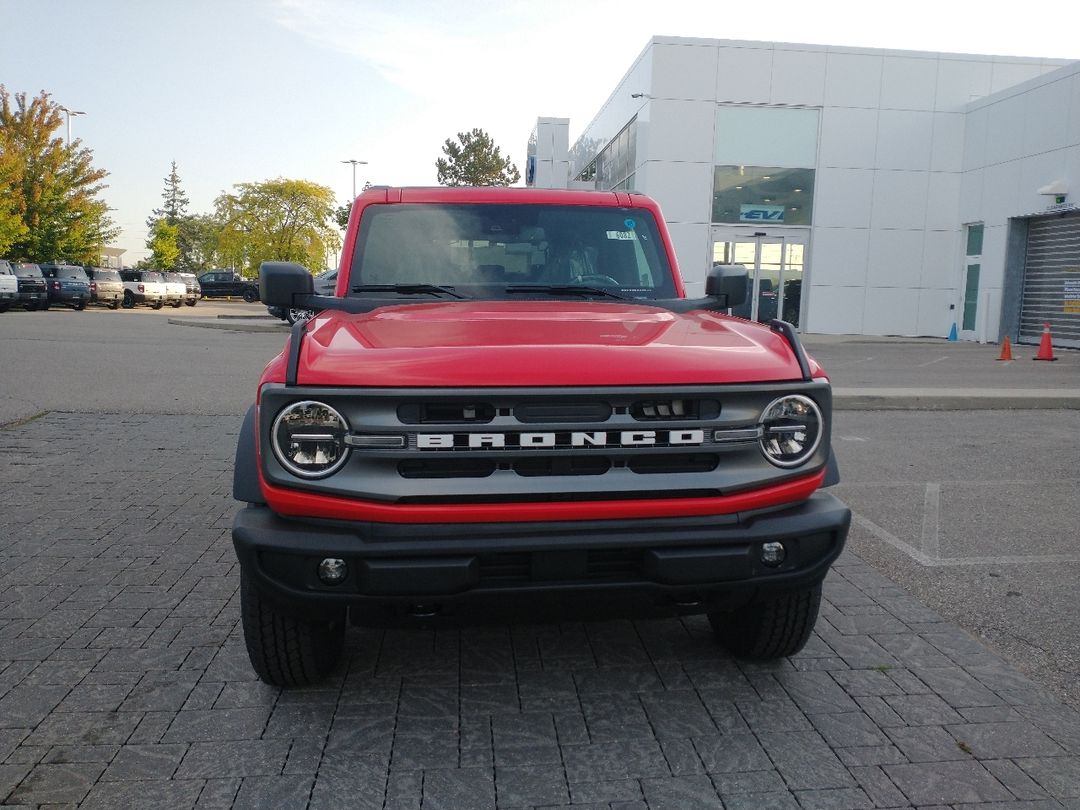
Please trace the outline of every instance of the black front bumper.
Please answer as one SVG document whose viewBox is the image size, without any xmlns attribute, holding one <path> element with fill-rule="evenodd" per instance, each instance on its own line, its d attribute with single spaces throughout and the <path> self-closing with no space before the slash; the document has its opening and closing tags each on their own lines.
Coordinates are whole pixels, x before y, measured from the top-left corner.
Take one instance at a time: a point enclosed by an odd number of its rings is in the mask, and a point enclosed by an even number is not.
<svg viewBox="0 0 1080 810">
<path fill-rule="evenodd" d="M 611 607 L 622 613 L 632 604 L 634 613 L 698 613 L 733 608 L 772 594 L 808 587 L 820 582 L 845 545 L 851 510 L 830 494 L 819 492 L 803 503 L 783 510 L 747 515 L 581 522 L 411 525 L 363 523 L 334 525 L 282 519 L 263 506 L 247 506 L 236 515 L 233 530 L 234 547 L 242 566 L 266 597 L 299 612 L 346 606 L 412 612 L 433 609 L 446 614 L 469 608 L 501 608 L 540 602 Z M 349 572 L 341 584 L 325 585 L 317 576 L 318 563 L 326 557 L 345 559 Z M 763 542 L 782 541 L 787 559 L 773 568 L 759 559 Z"/>
</svg>

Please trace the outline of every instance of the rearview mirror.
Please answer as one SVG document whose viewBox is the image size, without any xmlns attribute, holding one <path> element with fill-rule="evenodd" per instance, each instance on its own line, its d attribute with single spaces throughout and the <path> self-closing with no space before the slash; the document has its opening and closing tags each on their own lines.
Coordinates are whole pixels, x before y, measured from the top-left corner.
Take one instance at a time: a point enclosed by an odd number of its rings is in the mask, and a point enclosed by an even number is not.
<svg viewBox="0 0 1080 810">
<path fill-rule="evenodd" d="M 748 273 L 744 265 L 713 265 L 710 269 L 706 279 L 705 292 L 708 297 L 724 298 L 723 306 L 730 308 L 739 306 L 747 299 Z"/>
<path fill-rule="evenodd" d="M 260 300 L 269 306 L 288 308 L 294 307 L 295 296 L 310 295 L 314 292 L 313 278 L 308 269 L 298 264 L 286 262 L 263 262 L 260 267 L 259 276 L 259 284 Z"/>
</svg>

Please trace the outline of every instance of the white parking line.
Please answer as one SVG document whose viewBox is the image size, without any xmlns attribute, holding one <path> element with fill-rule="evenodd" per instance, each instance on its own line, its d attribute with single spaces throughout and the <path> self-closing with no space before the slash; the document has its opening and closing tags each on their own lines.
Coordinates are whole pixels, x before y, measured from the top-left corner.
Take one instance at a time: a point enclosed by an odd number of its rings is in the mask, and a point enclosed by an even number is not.
<svg viewBox="0 0 1080 810">
<path fill-rule="evenodd" d="M 924 499 L 924 511 L 921 536 L 921 548 L 930 559 L 940 559 L 940 517 L 941 485 L 937 483 L 927 483 Z"/>
<path fill-rule="evenodd" d="M 943 361 L 949 358 L 947 356 L 942 356 L 942 357 L 923 363 L 915 365 L 918 368 L 929 366 Z"/>
</svg>

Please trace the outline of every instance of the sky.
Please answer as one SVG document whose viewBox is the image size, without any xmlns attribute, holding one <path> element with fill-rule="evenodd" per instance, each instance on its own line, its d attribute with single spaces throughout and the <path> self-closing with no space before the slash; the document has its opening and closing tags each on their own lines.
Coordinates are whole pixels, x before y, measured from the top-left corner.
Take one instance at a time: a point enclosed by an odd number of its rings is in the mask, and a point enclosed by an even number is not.
<svg viewBox="0 0 1080 810">
<path fill-rule="evenodd" d="M 681 36 L 1059 58 L 1080 58 L 1074 26 L 1059 23 L 1072 17 L 1074 5 L 1070 0 L 1045 0 L 1029 15 L 988 2 L 908 0 L 901 5 L 837 0 L 708 1 L 576 0 L 387 0 L 0 0 L 0 21 L 6 45 L 0 52 L 0 81 L 10 93 L 47 91 L 57 103 L 86 113 L 71 119 L 72 137 L 93 150 L 96 165 L 110 172 L 103 196 L 123 231 L 115 246 L 126 249 L 125 264 L 145 257 L 146 219 L 160 203 L 164 180 L 174 160 L 193 213 L 212 212 L 214 199 L 235 184 L 281 177 L 310 180 L 330 187 L 342 204 L 352 196 L 353 169 L 341 160 L 357 159 L 356 184 L 435 185 L 435 164 L 445 140 L 474 127 L 484 128 L 522 171 L 527 140 L 538 116 L 569 117 L 571 142 L 581 133 L 652 36 Z"/>
</svg>

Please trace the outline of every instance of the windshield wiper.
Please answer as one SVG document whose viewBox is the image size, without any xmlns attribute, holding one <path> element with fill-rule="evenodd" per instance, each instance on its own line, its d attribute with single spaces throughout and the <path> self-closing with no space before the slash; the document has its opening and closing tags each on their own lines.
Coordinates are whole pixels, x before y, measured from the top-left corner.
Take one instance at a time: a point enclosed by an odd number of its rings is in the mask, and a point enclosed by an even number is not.
<svg viewBox="0 0 1080 810">
<path fill-rule="evenodd" d="M 352 286 L 351 291 L 355 293 L 366 292 L 392 292 L 404 294 L 420 294 L 443 295 L 458 299 L 464 299 L 470 297 L 459 293 L 451 288 L 432 284 L 416 283 L 406 283 L 404 284 L 369 284 Z"/>
<path fill-rule="evenodd" d="M 579 295 L 584 296 L 595 295 L 622 300 L 629 300 L 624 296 L 603 288 L 579 285 L 530 285 L 512 285 L 505 288 L 505 292 L 510 294 L 523 293 L 545 293 L 555 295 Z"/>
</svg>

